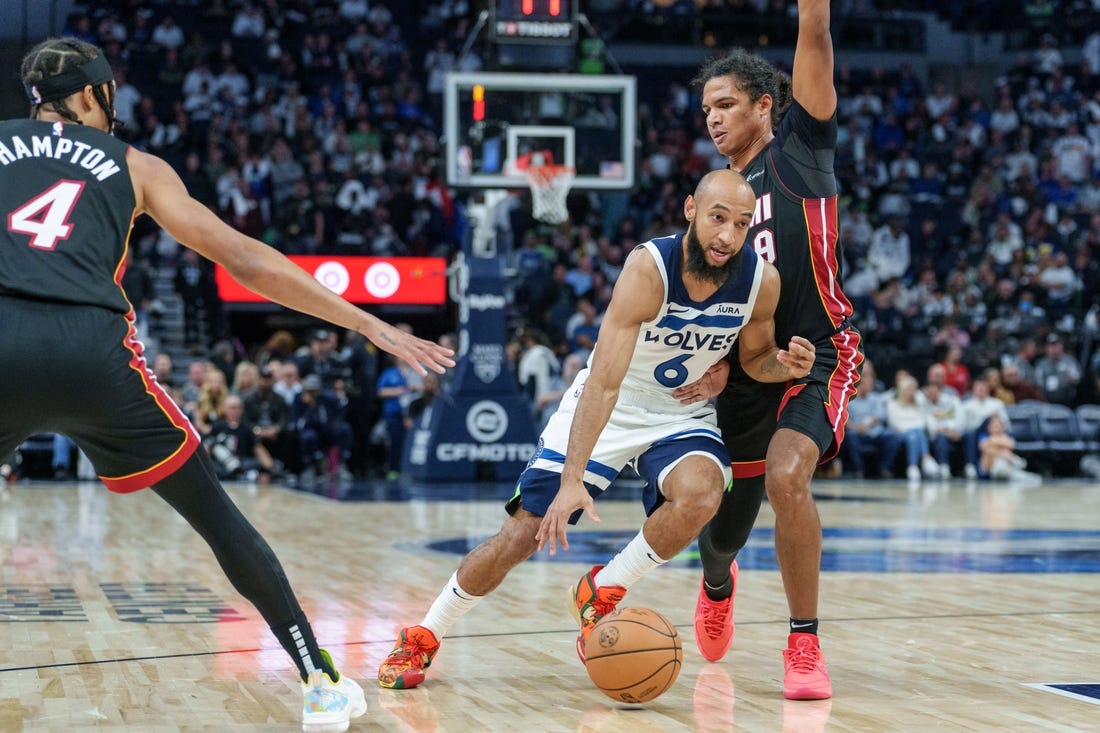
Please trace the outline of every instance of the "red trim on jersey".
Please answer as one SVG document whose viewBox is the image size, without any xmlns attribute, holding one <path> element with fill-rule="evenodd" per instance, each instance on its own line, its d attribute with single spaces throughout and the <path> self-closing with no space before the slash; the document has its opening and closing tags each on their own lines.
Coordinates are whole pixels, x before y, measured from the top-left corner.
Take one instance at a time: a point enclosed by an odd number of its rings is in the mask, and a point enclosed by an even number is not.
<svg viewBox="0 0 1100 733">
<path fill-rule="evenodd" d="M 851 304 L 843 292 L 837 279 L 839 268 L 836 253 L 839 227 L 836 196 L 825 198 L 802 200 L 809 247 L 810 259 L 819 296 L 825 312 L 834 328 L 838 327 L 854 312 Z"/>
<path fill-rule="evenodd" d="M 836 456 L 844 439 L 850 401 L 857 391 L 857 386 L 861 379 L 860 369 L 865 357 L 860 349 L 861 335 L 853 329 L 845 329 L 831 336 L 831 341 L 837 353 L 837 362 L 829 378 L 827 385 L 828 398 L 825 404 L 825 408 L 834 432 L 834 442 L 822 457 L 822 463 Z"/>
<path fill-rule="evenodd" d="M 765 472 L 766 460 L 756 460 L 758 461 L 730 462 L 733 478 L 738 479 L 752 478 L 764 475 Z"/>
<path fill-rule="evenodd" d="M 143 345 L 136 335 L 132 314 L 127 315 L 128 329 L 123 345 L 132 355 L 128 365 L 140 375 L 148 394 L 152 396 L 171 423 L 181 430 L 182 441 L 178 448 L 165 459 L 147 469 L 124 476 L 114 477 L 99 476 L 109 490 L 120 493 L 128 493 L 149 487 L 175 472 L 190 458 L 201 442 L 198 434 L 188 419 L 147 368 Z"/>
</svg>

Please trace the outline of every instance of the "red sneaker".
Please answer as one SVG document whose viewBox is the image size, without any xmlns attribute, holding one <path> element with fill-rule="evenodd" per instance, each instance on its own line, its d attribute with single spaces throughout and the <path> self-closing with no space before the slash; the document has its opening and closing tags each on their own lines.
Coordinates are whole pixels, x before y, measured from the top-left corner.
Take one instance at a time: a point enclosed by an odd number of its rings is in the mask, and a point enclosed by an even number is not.
<svg viewBox="0 0 1100 733">
<path fill-rule="evenodd" d="M 738 562 L 734 561 L 730 566 L 732 589 L 730 597 L 721 601 L 713 601 L 706 593 L 702 579 L 696 607 L 694 624 L 696 644 L 702 656 L 708 661 L 717 662 L 727 653 L 734 636 L 733 609 L 733 597 L 736 592 L 738 571 Z"/>
<path fill-rule="evenodd" d="M 805 633 L 791 633 L 788 638 L 788 648 L 783 651 L 785 668 L 784 687 L 784 698 L 792 700 L 816 700 L 832 698 L 831 682 L 823 655 L 820 649 L 817 635 Z"/>
<path fill-rule="evenodd" d="M 569 607 L 580 626 L 580 632 L 576 641 L 576 650 L 581 662 L 585 663 L 585 643 L 592 629 L 604 616 L 612 612 L 625 595 L 626 589 L 619 586 L 596 587 L 595 577 L 604 566 L 596 565 L 570 589 L 572 603 Z"/>
<path fill-rule="evenodd" d="M 380 686 L 395 689 L 412 689 L 425 680 L 425 672 L 439 648 L 440 643 L 431 630 L 421 626 L 402 628 L 393 649 L 380 665 L 378 676 Z"/>
</svg>

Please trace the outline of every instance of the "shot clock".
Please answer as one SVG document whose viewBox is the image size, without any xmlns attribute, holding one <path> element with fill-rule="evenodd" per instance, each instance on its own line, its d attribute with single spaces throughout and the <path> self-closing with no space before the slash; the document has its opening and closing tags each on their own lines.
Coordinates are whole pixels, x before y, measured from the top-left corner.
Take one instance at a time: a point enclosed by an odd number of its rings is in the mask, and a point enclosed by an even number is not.
<svg viewBox="0 0 1100 733">
<path fill-rule="evenodd" d="M 491 7 L 493 15 L 489 24 L 491 39 L 498 43 L 553 44 L 573 44 L 577 39 L 577 0 L 495 0 Z"/>
</svg>

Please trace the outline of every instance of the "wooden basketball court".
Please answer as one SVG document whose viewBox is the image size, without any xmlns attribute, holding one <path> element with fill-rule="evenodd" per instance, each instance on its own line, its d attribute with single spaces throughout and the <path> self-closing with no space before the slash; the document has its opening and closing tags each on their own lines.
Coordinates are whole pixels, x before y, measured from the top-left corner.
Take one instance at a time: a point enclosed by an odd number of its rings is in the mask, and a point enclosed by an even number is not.
<svg viewBox="0 0 1100 733">
<path fill-rule="evenodd" d="M 566 587 L 636 532 L 642 513 L 627 489 L 601 503 L 599 527 L 583 519 L 572 535 L 573 551 L 523 564 L 447 637 L 423 687 L 407 692 L 378 689 L 374 675 L 400 626 L 417 623 L 466 550 L 498 529 L 509 487 L 366 484 L 307 492 L 271 487 L 232 486 L 231 493 L 279 554 L 321 641 L 344 671 L 363 682 L 370 709 L 352 731 L 696 732 L 1093 731 L 1100 729 L 1100 574 L 1100 490 L 1083 482 L 1048 482 L 1039 488 L 939 482 L 911 489 L 903 483 L 825 482 L 816 484 L 825 535 L 821 633 L 836 695 L 830 702 L 786 702 L 780 695 L 787 612 L 771 545 L 772 516 L 766 505 L 743 558 L 734 647 L 721 664 L 704 663 L 694 646 L 692 618 L 700 571 L 691 551 L 633 587 L 623 604 L 651 606 L 672 619 L 684 641 L 684 668 L 669 692 L 643 707 L 620 706 L 595 690 L 573 652 L 575 628 L 565 606 Z M 0 502 L 0 623 L 0 731 L 299 731 L 301 698 L 292 667 L 254 609 L 233 591 L 199 537 L 151 492 L 112 496 L 100 484 L 14 484 Z"/>
</svg>

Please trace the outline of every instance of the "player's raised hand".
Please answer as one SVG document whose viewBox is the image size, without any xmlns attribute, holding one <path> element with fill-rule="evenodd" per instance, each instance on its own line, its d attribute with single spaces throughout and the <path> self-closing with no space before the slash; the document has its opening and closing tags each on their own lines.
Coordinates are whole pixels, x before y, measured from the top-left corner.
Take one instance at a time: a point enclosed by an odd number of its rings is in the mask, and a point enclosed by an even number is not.
<svg viewBox="0 0 1100 733">
<path fill-rule="evenodd" d="M 405 361 L 421 376 L 427 375 L 427 368 L 439 374 L 445 373 L 446 368 L 455 366 L 454 351 L 431 341 L 420 338 L 394 327 L 383 328 L 379 337 L 374 341 L 375 345 Z"/>
<path fill-rule="evenodd" d="M 793 335 L 786 350 L 780 349 L 776 355 L 776 360 L 789 369 L 794 379 L 808 375 L 814 363 L 816 350 L 812 342 L 802 337 Z"/>
</svg>

